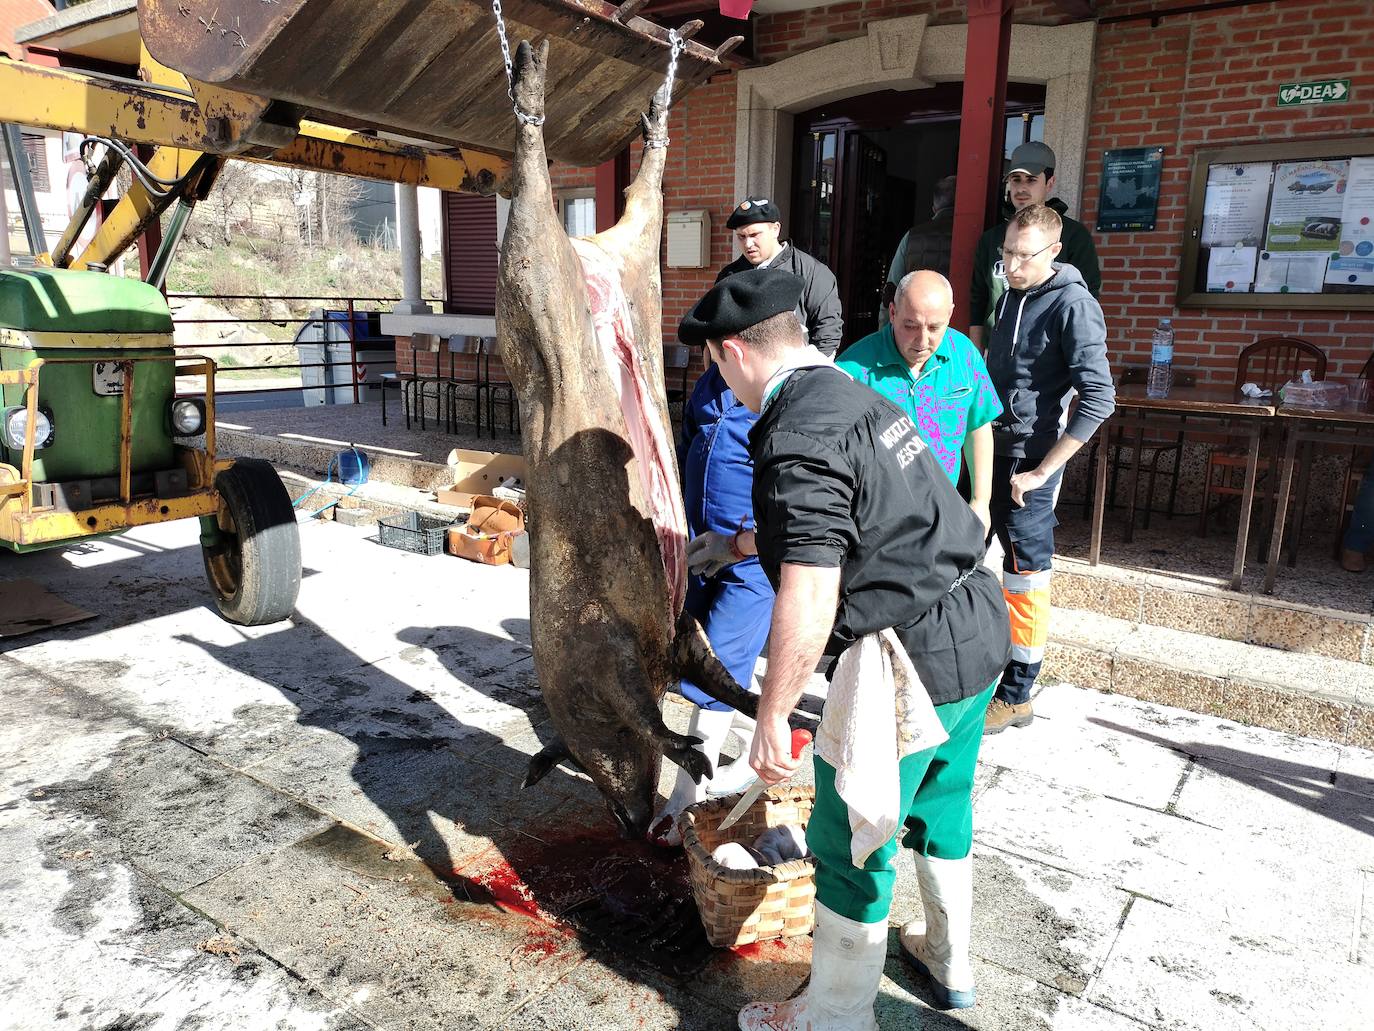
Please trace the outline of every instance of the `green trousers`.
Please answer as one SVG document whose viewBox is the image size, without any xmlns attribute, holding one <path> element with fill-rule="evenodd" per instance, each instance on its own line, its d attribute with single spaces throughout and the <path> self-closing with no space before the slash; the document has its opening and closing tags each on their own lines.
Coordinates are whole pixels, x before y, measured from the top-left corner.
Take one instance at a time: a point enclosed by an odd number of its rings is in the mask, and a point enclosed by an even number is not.
<svg viewBox="0 0 1374 1031">
<path fill-rule="evenodd" d="M 818 860 L 816 873 L 817 901 L 846 918 L 869 924 L 887 919 L 896 875 L 894 865 L 899 842 L 925 856 L 953 860 L 966 858 L 972 847 L 972 792 L 976 763 L 983 734 L 985 713 L 996 683 L 974 697 L 935 707 L 935 712 L 950 738 L 937 747 L 905 757 L 899 764 L 901 805 L 904 827 L 869 857 L 862 869 L 853 866 L 848 807 L 835 791 L 835 769 L 819 757 L 815 758 L 816 800 L 807 829 L 807 843 Z"/>
</svg>

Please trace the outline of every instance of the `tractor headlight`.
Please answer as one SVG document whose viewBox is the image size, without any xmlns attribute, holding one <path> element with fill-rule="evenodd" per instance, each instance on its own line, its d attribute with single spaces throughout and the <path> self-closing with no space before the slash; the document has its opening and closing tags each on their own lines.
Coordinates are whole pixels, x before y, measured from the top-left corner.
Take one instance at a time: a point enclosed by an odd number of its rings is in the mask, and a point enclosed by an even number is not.
<svg viewBox="0 0 1374 1031">
<path fill-rule="evenodd" d="M 205 424 L 205 404 L 199 399 L 178 399 L 171 402 L 170 409 L 170 421 L 173 434 L 179 436 L 195 436 L 203 431 Z"/>
<path fill-rule="evenodd" d="M 17 406 L 4 409 L 0 429 L 3 434 L 5 445 L 12 450 L 22 450 L 25 444 L 26 433 L 28 428 L 28 411 L 26 406 Z M 41 449 L 51 445 L 54 437 L 54 428 L 51 410 L 41 405 L 37 411 L 34 423 L 34 448 Z"/>
</svg>

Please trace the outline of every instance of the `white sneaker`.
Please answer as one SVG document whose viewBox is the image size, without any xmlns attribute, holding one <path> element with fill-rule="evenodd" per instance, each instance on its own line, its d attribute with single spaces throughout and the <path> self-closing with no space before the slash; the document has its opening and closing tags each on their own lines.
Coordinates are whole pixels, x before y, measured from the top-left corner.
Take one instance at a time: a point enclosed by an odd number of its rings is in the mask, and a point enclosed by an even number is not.
<svg viewBox="0 0 1374 1031">
<path fill-rule="evenodd" d="M 757 777 L 748 760 L 754 734 L 755 721 L 735 711 L 728 736 L 733 736 L 740 741 L 740 755 L 730 765 L 719 768 L 707 785 L 707 796 L 713 798 L 736 794 L 751 786 Z"/>
<path fill-rule="evenodd" d="M 750 1003 L 739 1012 L 738 1025 L 741 1031 L 878 1031 L 874 1005 L 885 963 L 888 926 L 886 920 L 874 923 L 863 923 L 845 918 L 817 902 L 810 984 L 802 995 L 782 1003 Z"/>
<path fill-rule="evenodd" d="M 901 928 L 900 939 L 903 953 L 919 972 L 928 978 L 937 1009 L 970 1009 L 975 1003 L 974 977 L 970 957 L 973 874 L 972 855 L 960 860 L 944 860 L 916 855 L 915 863 L 926 919 L 910 921 Z"/>
</svg>

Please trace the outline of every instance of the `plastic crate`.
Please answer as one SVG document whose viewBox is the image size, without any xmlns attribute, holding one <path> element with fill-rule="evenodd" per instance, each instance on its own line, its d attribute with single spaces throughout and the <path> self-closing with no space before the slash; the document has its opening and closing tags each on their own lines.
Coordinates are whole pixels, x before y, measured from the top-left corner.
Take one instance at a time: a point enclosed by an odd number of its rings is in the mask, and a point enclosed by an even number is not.
<svg viewBox="0 0 1374 1031">
<path fill-rule="evenodd" d="M 446 533 L 451 526 L 458 525 L 452 520 L 425 516 L 415 512 L 409 512 L 404 515 L 379 519 L 377 524 L 380 543 L 385 546 L 424 555 L 437 555 L 443 551 Z"/>
</svg>

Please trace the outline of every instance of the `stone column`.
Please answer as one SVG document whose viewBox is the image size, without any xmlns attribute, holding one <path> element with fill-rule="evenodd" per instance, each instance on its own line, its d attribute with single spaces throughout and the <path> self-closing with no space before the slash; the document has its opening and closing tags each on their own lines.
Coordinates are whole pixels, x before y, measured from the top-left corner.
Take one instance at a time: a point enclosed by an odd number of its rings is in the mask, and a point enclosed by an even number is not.
<svg viewBox="0 0 1374 1031">
<path fill-rule="evenodd" d="M 417 186 L 397 183 L 396 187 L 397 207 L 397 229 L 401 258 L 402 284 L 403 299 L 393 307 L 393 312 L 401 314 L 432 314 L 432 308 L 422 300 L 421 275 L 421 255 L 422 249 L 419 216 Z"/>
</svg>

